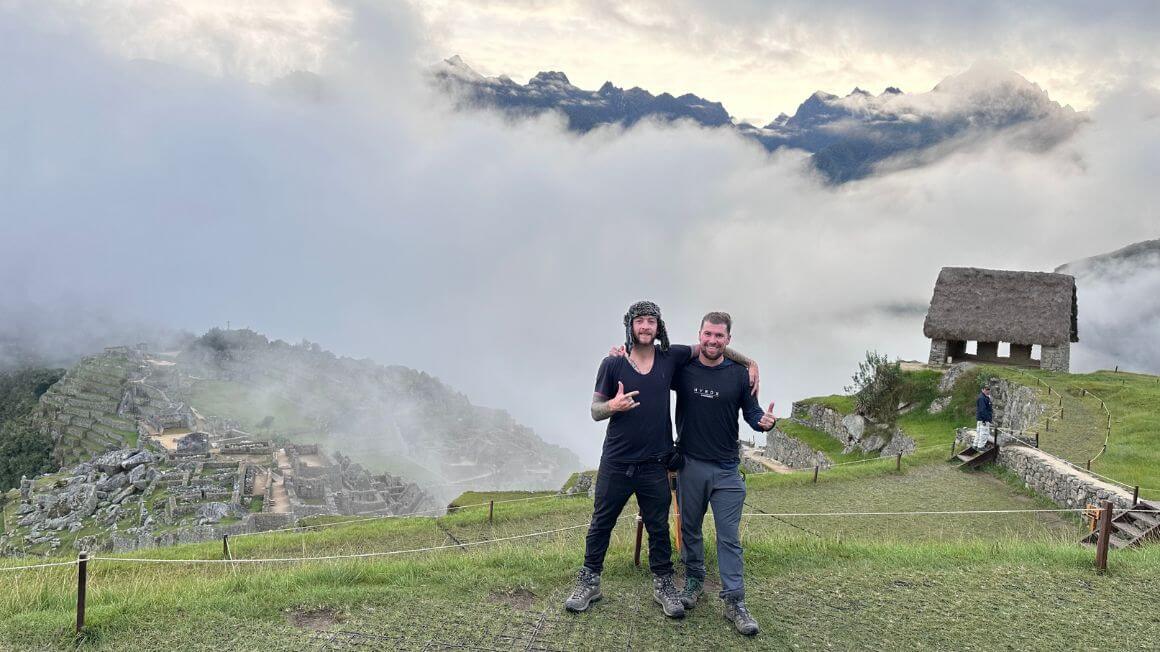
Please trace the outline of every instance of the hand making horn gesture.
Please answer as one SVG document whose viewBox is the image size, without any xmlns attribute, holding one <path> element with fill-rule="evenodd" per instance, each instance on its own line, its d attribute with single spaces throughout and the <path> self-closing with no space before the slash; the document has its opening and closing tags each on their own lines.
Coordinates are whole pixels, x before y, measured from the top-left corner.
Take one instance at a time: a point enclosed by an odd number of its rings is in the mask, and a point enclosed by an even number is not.
<svg viewBox="0 0 1160 652">
<path fill-rule="evenodd" d="M 639 393 L 639 391 L 624 392 L 623 382 L 618 382 L 618 388 L 616 396 L 608 401 L 608 408 L 613 412 L 623 412 L 635 408 L 640 404 L 634 399 Z"/>
<path fill-rule="evenodd" d="M 759 422 L 759 426 L 766 431 L 772 430 L 777 420 L 773 414 L 774 406 L 774 402 L 770 402 L 768 408 L 764 413 Z"/>
</svg>

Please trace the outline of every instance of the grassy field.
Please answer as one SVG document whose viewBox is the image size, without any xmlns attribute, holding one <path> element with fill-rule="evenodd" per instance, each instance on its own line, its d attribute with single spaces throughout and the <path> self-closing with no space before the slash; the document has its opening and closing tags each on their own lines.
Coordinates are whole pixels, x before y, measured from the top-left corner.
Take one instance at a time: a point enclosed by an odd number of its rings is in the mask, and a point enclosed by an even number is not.
<svg viewBox="0 0 1160 652">
<path fill-rule="evenodd" d="M 816 485 L 809 474 L 751 474 L 742 534 L 747 556 L 748 602 L 765 629 L 756 640 L 744 640 L 728 628 L 711 596 L 683 622 L 666 621 L 649 598 L 646 571 L 632 567 L 633 521 L 625 517 L 613 537 L 604 577 L 606 599 L 586 615 L 567 614 L 560 606 L 581 556 L 591 502 L 584 496 L 470 494 L 456 500 L 468 506 L 444 517 L 384 519 L 305 531 L 230 538 L 236 559 L 361 554 L 443 546 L 440 550 L 346 560 L 274 565 L 189 565 L 93 561 L 90 567 L 88 627 L 81 649 L 122 649 L 130 640 L 134 649 L 317 649 L 340 644 L 404 650 L 459 645 L 488 649 L 707 649 L 711 648 L 904 649 L 972 645 L 976 649 L 1048 649 L 1116 640 L 1094 630 L 1105 611 L 1118 613 L 1116 634 L 1149 641 L 1160 625 L 1132 607 L 1153 596 L 1160 558 L 1153 549 L 1115 554 L 1107 577 L 1091 571 L 1091 553 L 1074 544 L 1082 529 L 1074 518 L 1053 513 L 829 517 L 760 515 L 825 512 L 1043 508 L 1043 503 L 991 473 L 961 473 L 949 465 L 919 461 L 895 472 L 892 459 L 824 471 Z M 0 575 L 0 649 L 58 649 L 68 644 L 75 600 L 75 568 L 63 567 Z M 221 543 L 215 542 L 117 555 L 158 559 L 222 559 Z M 716 586 L 712 527 L 706 529 L 710 587 Z M 554 530 L 549 534 L 475 546 L 479 542 Z M 493 522 L 487 520 L 486 500 L 497 500 Z M 0 567 L 30 562 L 5 560 Z"/>
<path fill-rule="evenodd" d="M 352 559 L 250 564 L 133 563 L 98 560 L 91 563 L 87 627 L 78 649 L 366 649 L 601 650 L 794 649 L 861 650 L 964 649 L 981 650 L 1140 649 L 1160 639 L 1160 622 L 1146 605 L 1160 602 L 1160 547 L 1113 552 L 1107 575 L 1093 572 L 1093 553 L 1075 543 L 1087 529 L 1073 514 L 1049 511 L 1055 507 L 997 468 L 967 474 L 944 462 L 955 426 L 974 424 L 970 408 L 978 378 L 969 377 L 944 414 L 926 414 L 938 375 L 931 372 L 908 373 L 916 407 L 898 422 L 921 448 L 895 471 L 895 459 L 841 454 L 838 442 L 814 431 L 791 432 L 839 459 L 858 463 L 822 471 L 816 484 L 810 472 L 750 474 L 742 533 L 746 556 L 747 603 L 764 628 L 756 639 L 742 639 L 720 616 L 713 529 L 705 528 L 709 593 L 684 621 L 666 620 L 650 598 L 648 571 L 632 565 L 635 507 L 630 503 L 613 537 L 603 576 L 605 599 L 584 615 L 568 614 L 561 606 L 583 554 L 583 541 L 592 506 L 587 496 L 557 497 L 548 492 L 468 492 L 452 501 L 461 508 L 438 518 L 396 518 L 333 524 L 344 517 L 316 518 L 313 529 L 230 538 L 235 559 L 371 555 Z M 2 568 L 41 560 L 0 560 L 0 650 L 71 648 L 76 569 L 68 566 L 5 574 Z M 1148 443 L 1159 401 L 1145 376 L 1091 374 L 1047 379 L 1064 395 L 1066 424 L 1070 401 L 1093 401 L 1081 395 L 1083 387 L 1103 397 L 1113 413 L 1112 445 L 1095 467 L 1116 477 L 1153 478 L 1160 464 Z M 220 541 L 115 555 L 128 558 L 221 560 Z M 1072 432 L 1061 425 L 1056 445 L 1084 452 L 1087 414 L 1076 408 Z M 913 514 L 964 510 L 1022 510 L 1003 514 Z M 828 406 L 853 408 L 847 397 L 823 397 Z M 911 512 L 905 515 L 872 515 L 865 512 Z M 489 521 L 487 502 L 497 501 Z"/>
<path fill-rule="evenodd" d="M 1062 395 L 1063 418 L 1052 420 L 1050 431 L 1040 430 L 1040 444 L 1043 449 L 1081 466 L 1100 452 L 1107 434 L 1107 416 L 1100 405 L 1100 398 L 1104 401 L 1113 419 L 1107 450 L 1092 463 L 1092 470 L 1130 485 L 1141 485 L 1141 496 L 1160 500 L 1160 376 L 1104 371 L 1086 374 L 1061 374 L 1036 370 L 1020 373 L 1006 367 L 985 367 L 986 372 L 1035 387 L 1044 402 L 1058 409 Z M 1040 378 L 1057 392 L 1049 396 L 1046 389 L 1037 385 L 1032 377 Z"/>
<path fill-rule="evenodd" d="M 303 430 L 311 430 L 314 426 L 298 409 L 292 401 L 278 395 L 257 391 L 240 383 L 216 380 L 199 380 L 194 384 L 190 398 L 191 404 L 205 415 L 226 415 L 240 423 L 243 429 L 253 432 L 257 430 L 257 425 L 267 417 L 273 417 L 272 428 L 275 432 Z"/>
</svg>

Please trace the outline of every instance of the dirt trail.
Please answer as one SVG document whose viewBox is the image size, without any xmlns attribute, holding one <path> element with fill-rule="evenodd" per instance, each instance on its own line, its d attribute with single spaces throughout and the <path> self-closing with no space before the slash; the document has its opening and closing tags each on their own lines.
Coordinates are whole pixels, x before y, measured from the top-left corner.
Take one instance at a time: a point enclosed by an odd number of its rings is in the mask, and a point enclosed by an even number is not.
<svg viewBox="0 0 1160 652">
<path fill-rule="evenodd" d="M 793 472 L 791 468 L 777 460 L 760 455 L 755 451 L 751 449 L 746 449 L 744 453 L 746 459 L 754 462 L 762 466 L 772 472 L 781 473 L 788 473 Z"/>
<path fill-rule="evenodd" d="M 290 504 L 288 492 L 285 487 L 285 478 L 289 473 L 291 469 L 290 461 L 284 449 L 279 449 L 276 454 L 276 460 L 279 473 L 270 472 L 270 476 L 273 480 L 273 513 L 286 513 L 290 512 Z"/>
<path fill-rule="evenodd" d="M 265 495 L 266 488 L 270 478 L 270 471 L 267 469 L 259 469 L 259 471 L 255 477 L 251 496 L 261 497 Z"/>
</svg>

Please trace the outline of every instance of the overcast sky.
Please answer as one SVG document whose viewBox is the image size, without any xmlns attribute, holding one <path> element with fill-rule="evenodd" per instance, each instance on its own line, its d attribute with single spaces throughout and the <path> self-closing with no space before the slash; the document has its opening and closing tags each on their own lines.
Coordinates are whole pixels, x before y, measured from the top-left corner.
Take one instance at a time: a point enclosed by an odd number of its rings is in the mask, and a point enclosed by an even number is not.
<svg viewBox="0 0 1160 652">
<path fill-rule="evenodd" d="M 1160 92 L 1157 88 L 1156 12 L 1128 2 L 1106 11 L 1046 2 L 1015 11 L 997 3 L 972 3 L 972 14 L 898 3 L 780 3 L 781 16 L 749 3 L 483 3 L 408 4 L 287 2 L 149 4 L 25 2 L 0 3 L 0 85 L 9 101 L 0 104 L 0 312 L 56 343 L 112 314 L 118 321 L 201 331 L 228 322 L 292 341 L 307 338 L 341 354 L 416 367 L 440 377 L 481 404 L 506 408 L 547 440 L 568 446 L 594 463 L 603 431 L 586 416 L 595 371 L 604 352 L 623 337 L 620 318 L 629 303 L 647 297 L 661 304 L 675 341 L 693 341 L 700 315 L 711 309 L 735 314 L 735 346 L 762 361 L 766 392 L 784 415 L 792 399 L 840 390 L 866 349 L 925 360 L 921 312 L 941 266 L 956 265 L 1041 270 L 1159 235 Z M 1036 153 L 991 140 L 924 167 L 830 188 L 808 171 L 799 152 L 768 153 L 729 131 L 643 124 L 626 132 L 567 133 L 555 116 L 515 124 L 488 113 L 454 113 L 422 83 L 423 67 L 455 52 L 486 74 L 530 75 L 539 69 L 564 69 L 578 85 L 596 88 L 604 79 L 659 90 L 691 91 L 722 101 L 736 115 L 770 118 L 819 88 L 845 92 L 854 86 L 921 90 L 983 58 L 1005 62 L 1059 99 L 1090 111 L 1091 121 L 1058 148 Z M 277 81 L 294 70 L 310 70 L 318 80 Z M 1154 297 L 1155 282 L 1133 290 Z M 1139 302 L 1127 296 L 1106 311 Z M 1155 356 L 1155 337 L 1140 341 Z"/>
<path fill-rule="evenodd" d="M 595 89 L 607 79 L 623 87 L 638 85 L 654 92 L 693 93 L 722 102 L 735 117 L 766 123 L 780 112 L 790 113 L 816 89 L 844 95 L 857 86 L 878 94 L 889 85 L 913 92 L 925 91 L 979 59 L 991 59 L 1038 82 L 1058 101 L 1081 110 L 1090 108 L 1103 96 L 1124 83 L 1156 83 L 1160 76 L 1160 10 L 1149 0 L 1111 3 L 984 0 L 960 4 L 889 0 L 769 2 L 765 0 L 573 0 L 564 2 L 448 0 L 415 3 L 427 24 L 435 51 L 457 53 L 485 75 L 507 74 L 520 81 L 540 70 L 563 70 L 579 87 Z"/>
</svg>

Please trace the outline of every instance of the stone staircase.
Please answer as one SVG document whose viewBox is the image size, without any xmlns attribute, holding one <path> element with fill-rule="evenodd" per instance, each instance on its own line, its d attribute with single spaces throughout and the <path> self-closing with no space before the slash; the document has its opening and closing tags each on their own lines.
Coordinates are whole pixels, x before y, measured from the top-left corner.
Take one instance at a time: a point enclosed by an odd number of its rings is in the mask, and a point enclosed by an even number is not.
<svg viewBox="0 0 1160 652">
<path fill-rule="evenodd" d="M 1144 501 L 1140 501 L 1133 509 L 1125 510 L 1114 517 L 1111 523 L 1112 531 L 1109 541 L 1110 547 L 1114 549 L 1121 549 L 1139 546 L 1146 542 L 1160 540 L 1160 503 Z M 1095 546 L 1099 537 L 1098 529 L 1081 540 L 1082 544 L 1091 547 Z"/>
<path fill-rule="evenodd" d="M 993 445 L 989 445 L 981 449 L 976 449 L 973 445 L 953 456 L 952 460 L 958 459 L 960 463 L 959 469 L 967 468 L 968 469 L 977 467 L 989 462 L 996 462 L 999 448 Z"/>
</svg>

